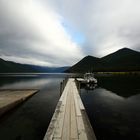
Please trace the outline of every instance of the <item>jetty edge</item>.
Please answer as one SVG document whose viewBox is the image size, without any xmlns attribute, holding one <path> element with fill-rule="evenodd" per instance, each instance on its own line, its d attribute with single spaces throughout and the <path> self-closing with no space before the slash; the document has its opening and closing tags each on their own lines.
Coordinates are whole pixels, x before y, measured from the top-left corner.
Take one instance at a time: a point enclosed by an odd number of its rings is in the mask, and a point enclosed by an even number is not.
<svg viewBox="0 0 140 140">
<path fill-rule="evenodd" d="M 38 92 L 40 90 L 34 89 L 1 89 L 0 92 L 0 117 L 9 111 L 25 101 L 26 100 Z"/>
<path fill-rule="evenodd" d="M 49 126 L 43 140 L 96 140 L 96 137 L 94 132 L 87 115 L 86 112 L 85 108 L 80 97 L 77 86 L 76 85 L 75 79 L 71 78 L 69 78 L 64 89 L 62 94 L 59 100 L 52 118 L 50 122 Z"/>
</svg>

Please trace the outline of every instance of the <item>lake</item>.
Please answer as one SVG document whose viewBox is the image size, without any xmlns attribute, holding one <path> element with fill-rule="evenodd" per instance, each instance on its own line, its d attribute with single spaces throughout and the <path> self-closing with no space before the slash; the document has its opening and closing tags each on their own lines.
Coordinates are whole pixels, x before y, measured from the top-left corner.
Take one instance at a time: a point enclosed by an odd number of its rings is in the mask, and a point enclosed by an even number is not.
<svg viewBox="0 0 140 140">
<path fill-rule="evenodd" d="M 93 127 L 98 140 L 126 140 L 136 140 L 140 139 L 140 81 L 140 77 L 134 76 L 99 76 L 98 79 L 98 84 L 94 90 L 81 89 L 80 94 L 84 104 L 91 123 Z M 1 75 L 0 80 L 0 89 L 28 89 L 30 88 L 35 89 L 39 89 L 39 92 L 17 107 L 6 114 L 0 118 L 0 139 L 5 140 L 42 140 L 45 134 L 50 121 L 58 101 L 60 97 L 60 82 L 66 77 L 71 76 L 67 74 L 10 74 L 8 75 Z"/>
<path fill-rule="evenodd" d="M 87 90 L 81 89 L 81 96 L 84 104 L 92 125 L 93 127 L 98 140 L 140 140 L 140 77 L 134 76 L 111 76 L 107 77 L 98 77 L 98 86 L 93 90 Z"/>
</svg>

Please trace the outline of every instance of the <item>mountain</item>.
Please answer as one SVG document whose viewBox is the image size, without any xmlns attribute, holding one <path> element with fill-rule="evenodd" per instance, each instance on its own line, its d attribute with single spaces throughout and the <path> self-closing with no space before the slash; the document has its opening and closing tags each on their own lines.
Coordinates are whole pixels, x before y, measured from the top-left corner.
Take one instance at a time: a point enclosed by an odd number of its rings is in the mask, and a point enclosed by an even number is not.
<svg viewBox="0 0 140 140">
<path fill-rule="evenodd" d="M 140 70 L 140 52 L 135 51 L 131 49 L 126 48 L 122 48 L 124 49 L 121 49 L 113 53 L 102 58 L 101 57 L 101 61 L 105 64 L 106 64 L 106 69 L 112 71 L 116 71 L 114 70 L 121 71 L 135 71 Z"/>
<path fill-rule="evenodd" d="M 33 68 L 32 67 L 32 66 L 21 64 L 16 63 L 8 61 L 6 61 L 2 59 L 0 59 L 0 73 L 6 73 L 21 72 L 39 72 Z"/>
<path fill-rule="evenodd" d="M 101 58 L 97 58 L 92 56 L 87 56 L 73 66 L 66 71 L 69 72 L 80 72 L 84 73 L 90 71 L 96 71 L 94 72 L 101 71 L 140 71 L 140 52 L 135 51 L 131 49 L 125 48 L 124 48 Z"/>
<path fill-rule="evenodd" d="M 40 67 L 42 68 L 38 71 L 44 72 L 53 73 L 62 73 L 71 67 L 67 66 L 63 66 L 65 67 Z"/>
<path fill-rule="evenodd" d="M 80 72 L 81 73 L 82 72 L 86 72 L 87 70 L 92 71 L 93 70 L 93 66 L 96 65 L 98 65 L 100 59 L 92 56 L 87 56 L 85 57 L 80 61 L 73 66 L 68 69 L 67 72 Z"/>
<path fill-rule="evenodd" d="M 65 70 L 69 68 L 70 67 L 48 67 L 38 66 L 25 64 L 21 64 L 9 61 L 6 61 L 0 58 L 0 73 L 32 73 L 45 72 L 52 73 L 57 72 L 61 73 L 59 72 L 64 72 Z"/>
</svg>

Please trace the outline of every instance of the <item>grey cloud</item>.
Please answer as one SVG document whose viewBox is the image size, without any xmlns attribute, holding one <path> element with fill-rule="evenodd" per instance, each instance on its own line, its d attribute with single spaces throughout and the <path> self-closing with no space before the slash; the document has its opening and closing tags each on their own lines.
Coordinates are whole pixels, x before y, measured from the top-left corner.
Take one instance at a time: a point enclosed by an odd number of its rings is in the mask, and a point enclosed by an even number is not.
<svg viewBox="0 0 140 140">
<path fill-rule="evenodd" d="M 140 22 L 140 12 L 139 8 L 140 2 L 139 0 L 97 0 L 58 0 L 47 0 L 21 1 L 15 0 L 8 2 L 8 0 L 2 0 L 0 3 L 0 55 L 4 58 L 9 59 L 16 60 L 16 58 L 23 63 L 30 63 L 29 59 L 33 61 L 34 64 L 44 65 L 46 61 L 46 65 L 71 65 L 75 63 L 79 60 L 86 55 L 92 55 L 100 57 L 117 50 L 123 47 L 129 47 L 136 50 L 140 51 L 140 32 L 139 28 Z M 64 27 L 63 29 L 62 21 L 67 22 L 79 31 L 85 35 L 85 41 L 80 48 L 74 41 L 70 40 L 70 35 L 66 33 Z"/>
<path fill-rule="evenodd" d="M 133 48 L 139 50 L 139 47 L 135 47 L 136 45 L 134 44 L 139 44 L 139 36 L 140 30 L 139 32 L 140 18 L 140 12 L 139 8 L 140 2 L 139 0 L 106 0 L 86 0 L 88 1 L 74 0 L 69 1 L 67 0 L 60 0 L 58 5 L 58 0 L 49 0 L 53 7 L 54 6 L 55 6 L 55 10 L 59 12 L 77 28 L 82 32 L 84 33 L 86 37 L 86 41 L 83 45 L 83 51 L 87 54 L 91 54 L 96 56 L 100 56 L 105 55 L 110 52 L 114 51 L 123 47 L 129 47 L 133 49 Z M 129 32 L 129 34 L 126 33 Z"/>
<path fill-rule="evenodd" d="M 63 28 L 60 24 L 61 20 L 58 14 L 52 11 L 52 10 L 47 4 L 46 8 L 41 1 L 26 1 L 22 0 L 22 1 L 15 0 L 11 1 L 3 0 L 0 3 L 0 54 L 4 59 L 9 60 L 15 61 L 23 63 L 33 63 L 37 65 L 47 65 L 51 66 L 70 65 L 75 62 L 82 57 L 82 53 L 76 44 L 69 39 L 69 35 L 66 34 Z M 70 50 L 70 54 L 68 54 L 68 50 Z M 74 54 L 75 51 L 77 54 Z M 77 59 L 76 56 L 77 55 Z"/>
</svg>

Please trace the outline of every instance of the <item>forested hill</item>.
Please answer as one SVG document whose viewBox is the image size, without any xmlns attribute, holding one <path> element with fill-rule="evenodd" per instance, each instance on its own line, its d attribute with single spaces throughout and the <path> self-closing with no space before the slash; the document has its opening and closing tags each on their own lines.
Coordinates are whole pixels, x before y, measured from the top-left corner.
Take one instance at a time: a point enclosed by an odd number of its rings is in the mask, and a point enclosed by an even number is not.
<svg viewBox="0 0 140 140">
<path fill-rule="evenodd" d="M 92 56 L 87 56 L 77 63 L 68 69 L 66 72 L 80 72 L 82 73 L 90 71 L 96 72 L 99 71 L 140 71 L 140 52 L 135 51 L 127 48 L 124 48 L 101 58 L 97 58 Z"/>
<path fill-rule="evenodd" d="M 33 65 L 21 64 L 9 61 L 6 61 L 0 58 L 0 73 L 35 73 L 42 72 L 46 72 L 50 73 L 51 72 L 53 73 L 58 72 L 62 72 L 69 68 L 70 67 L 49 67 L 37 66 Z"/>
</svg>

